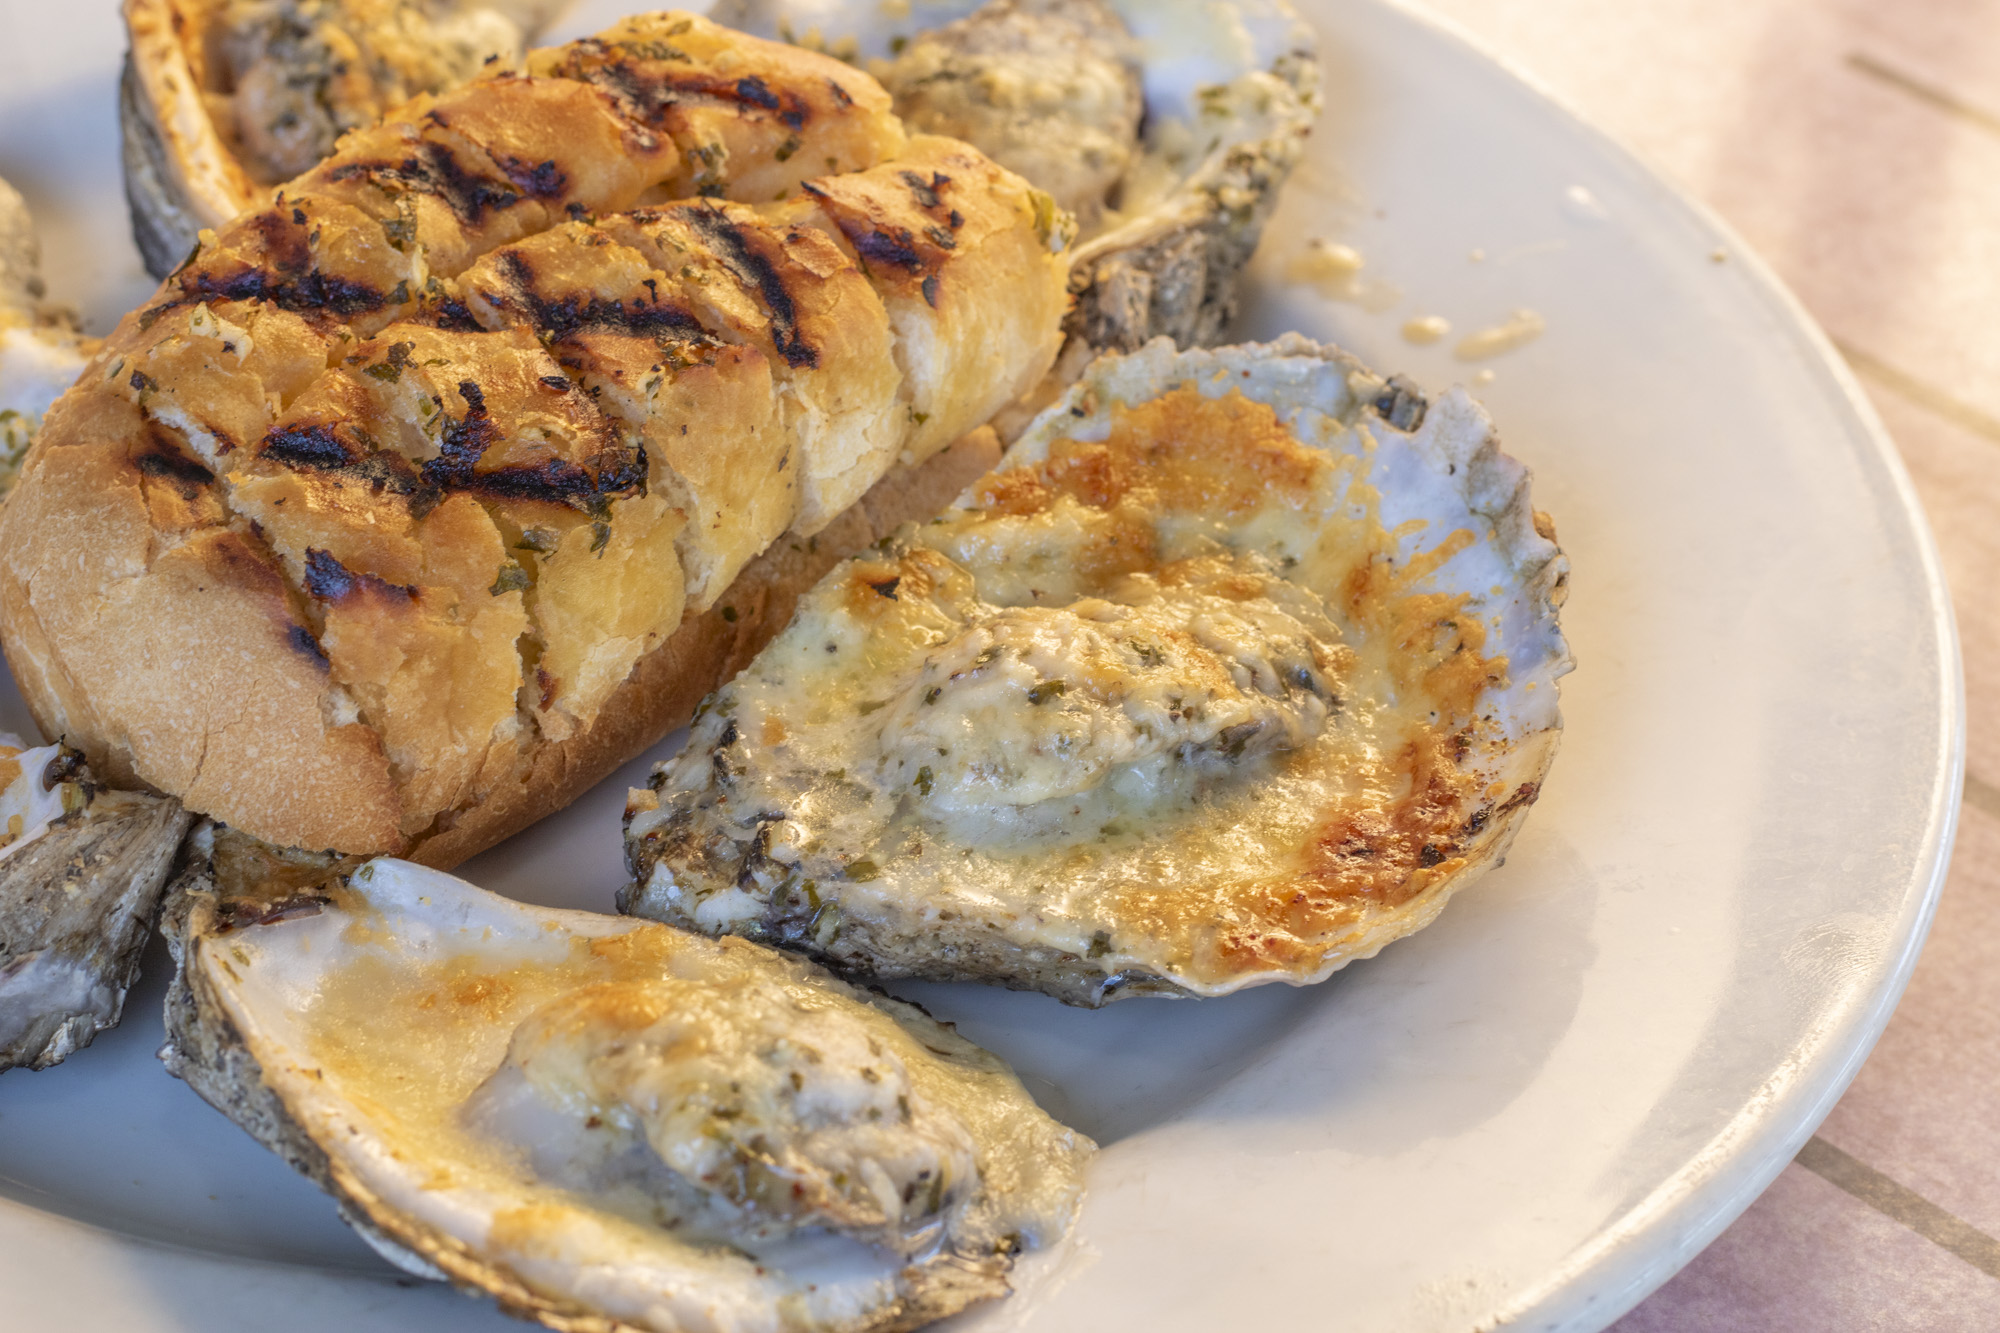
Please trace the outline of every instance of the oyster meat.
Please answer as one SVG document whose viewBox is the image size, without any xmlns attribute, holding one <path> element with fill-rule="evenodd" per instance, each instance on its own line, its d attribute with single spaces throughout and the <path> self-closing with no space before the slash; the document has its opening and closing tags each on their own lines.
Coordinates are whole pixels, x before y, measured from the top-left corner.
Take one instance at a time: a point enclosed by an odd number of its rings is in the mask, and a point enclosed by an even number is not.
<svg viewBox="0 0 2000 1333">
<path fill-rule="evenodd" d="M 1074 207 L 1088 224 L 1070 273 L 1074 304 L 1056 390 L 1098 350 L 1133 350 L 1162 334 L 1185 346 L 1214 344 L 1235 316 L 1238 281 L 1320 108 L 1316 35 L 1284 0 L 990 0 L 920 0 L 904 5 L 865 0 L 722 0 L 711 13 L 720 21 L 830 51 L 864 64 L 890 88 L 901 116 L 963 137 Z M 1137 116 L 1124 98 L 1135 71 L 1143 105 Z"/>
<path fill-rule="evenodd" d="M 204 825 L 176 894 L 171 933 L 180 968 L 169 1002 L 169 1069 L 336 1197 L 343 1214 L 383 1255 L 411 1271 L 491 1293 L 509 1312 L 570 1330 L 903 1330 L 1003 1293 L 1014 1254 L 1061 1238 L 1077 1206 L 1090 1142 L 1042 1114 L 1003 1063 L 908 1004 L 851 988 L 808 962 L 743 941 L 715 941 L 624 918 L 522 906 L 411 863 L 379 859 L 356 868 L 250 848 Z"/>
<path fill-rule="evenodd" d="M 58 1063 L 119 1021 L 126 992 L 136 979 L 140 956 L 188 818 L 176 801 L 140 793 L 103 791 L 90 782 L 79 754 L 59 746 L 27 748 L 13 737 L 0 737 L 0 1072 L 22 1064 L 37 1070 Z"/>
<path fill-rule="evenodd" d="M 628 804 L 626 911 L 714 934 L 737 933 L 795 948 L 862 976 L 996 981 L 1091 1006 L 1136 993 L 1215 995 L 1267 981 L 1312 982 L 1431 921 L 1452 893 L 1500 860 L 1539 791 L 1560 734 L 1556 680 L 1572 665 L 1556 619 L 1568 569 L 1546 518 L 1531 509 L 1526 470 L 1499 451 L 1489 419 L 1460 389 L 1433 400 L 1294 334 L 1273 344 L 1177 353 L 1163 338 L 1135 355 L 1102 357 L 950 511 L 835 569 L 805 598 L 789 629 L 705 705 L 685 747 Z"/>
</svg>

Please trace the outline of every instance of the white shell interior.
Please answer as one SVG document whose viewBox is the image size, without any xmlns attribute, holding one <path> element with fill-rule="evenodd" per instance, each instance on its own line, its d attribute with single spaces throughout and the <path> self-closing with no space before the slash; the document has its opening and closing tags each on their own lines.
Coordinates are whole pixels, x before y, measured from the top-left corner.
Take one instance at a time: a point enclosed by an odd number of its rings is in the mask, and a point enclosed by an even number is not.
<svg viewBox="0 0 2000 1333">
<path fill-rule="evenodd" d="M 383 859 L 363 867 L 350 880 L 354 901 L 306 915 L 203 938 L 199 961 L 232 1021 L 294 1121 L 329 1154 L 336 1174 L 382 1205 L 375 1215 L 411 1219 L 550 1296 L 654 1330 L 740 1333 L 858 1326 L 901 1294 L 904 1260 L 887 1250 L 818 1229 L 753 1243 L 702 1244 L 622 1216 L 566 1174 L 546 1174 L 544 1163 L 575 1151 L 581 1134 L 551 1107 L 506 1087 L 470 1115 L 471 1100 L 446 1102 L 458 1122 L 440 1134 L 423 1098 L 403 1088 L 478 1088 L 505 1061 L 516 1027 L 533 1009 L 583 982 L 575 943 L 659 928 L 625 918 L 527 907 L 409 862 Z M 358 1078 L 344 1049 L 376 1050 L 337 996 L 355 994 L 339 974 L 360 965 L 366 1000 L 398 1021 L 387 1035 L 410 1060 Z M 988 1181 L 1015 1145 L 1042 1141 L 1016 1118 L 1026 1103 L 1001 1094 L 980 1147 Z M 1034 1241 L 1040 1193 L 1016 1209 L 1017 1225 Z M 381 1252 L 417 1273 L 439 1275 L 422 1261 L 388 1244 Z M 412 1004 L 399 987 L 410 976 L 436 987 Z M 476 1014 L 463 1008 L 465 983 L 477 987 Z M 708 942 L 681 936 L 706 959 Z"/>
</svg>

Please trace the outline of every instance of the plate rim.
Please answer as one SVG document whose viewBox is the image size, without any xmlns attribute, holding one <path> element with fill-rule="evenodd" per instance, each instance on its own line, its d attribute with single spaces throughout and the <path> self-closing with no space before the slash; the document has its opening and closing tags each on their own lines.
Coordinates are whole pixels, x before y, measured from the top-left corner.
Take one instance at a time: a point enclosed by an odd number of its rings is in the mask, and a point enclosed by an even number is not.
<svg viewBox="0 0 2000 1333">
<path fill-rule="evenodd" d="M 1503 73 L 1700 229 L 1714 235 L 1799 351 L 1804 368 L 1849 415 L 1849 434 L 1883 472 L 1918 558 L 1939 670 L 1939 763 L 1932 776 L 1921 847 L 1905 881 L 1899 948 L 1871 995 L 1850 1006 L 1838 1031 L 1821 1041 L 1817 1081 L 1808 1072 L 1787 1083 L 1783 1064 L 1759 1087 L 1748 1103 L 1679 1170 L 1553 1266 L 1543 1279 L 1509 1298 L 1488 1317 L 1494 1327 L 1530 1327 L 1564 1333 L 1599 1333 L 1677 1274 L 1757 1200 L 1804 1146 L 1850 1086 L 1891 1020 L 1923 951 L 1948 876 L 1962 805 L 1967 742 L 1963 658 L 1948 583 L 1926 513 L 1897 446 L 1852 368 L 1797 294 L 1732 224 L 1651 156 L 1602 128 L 1543 79 L 1454 19 L 1415 0 L 1336 0 L 1391 12 Z"/>
</svg>

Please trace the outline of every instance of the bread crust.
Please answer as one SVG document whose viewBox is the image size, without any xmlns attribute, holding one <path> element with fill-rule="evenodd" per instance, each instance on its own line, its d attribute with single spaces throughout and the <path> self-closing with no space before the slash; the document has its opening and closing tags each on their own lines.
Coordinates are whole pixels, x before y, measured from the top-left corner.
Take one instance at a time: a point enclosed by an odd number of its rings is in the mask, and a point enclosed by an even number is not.
<svg viewBox="0 0 2000 1333">
<path fill-rule="evenodd" d="M 398 852 L 448 866 L 556 808 L 677 724 L 835 557 L 881 534 L 869 514 L 914 517 L 940 504 L 979 468 L 891 478 L 857 513 L 850 506 L 895 467 L 983 421 L 986 400 L 1038 379 L 1054 355 L 1067 266 L 1030 188 L 967 150 L 931 212 L 966 239 L 890 265 L 835 225 L 796 217 L 808 195 L 772 205 L 766 187 L 835 179 L 865 206 L 916 173 L 866 156 L 910 146 L 878 86 L 839 62 L 672 14 L 643 16 L 543 59 L 544 76 L 500 75 L 406 105 L 215 234 L 118 331 L 54 411 L 0 523 L 0 636 L 40 725 L 81 748 L 111 781 L 153 788 L 271 844 L 356 854 Z M 964 344 L 963 303 L 1037 311 L 979 361 L 900 357 L 899 339 Z M 771 369 L 780 442 L 702 414 L 746 399 L 702 380 L 758 358 Z M 729 466 L 785 477 L 754 520 L 715 484 Z M 650 343 L 615 385 L 583 355 L 598 335 Z M 683 181 L 692 160 L 719 197 L 651 204 Z M 576 301 L 521 278 L 537 266 L 575 278 Z M 591 266 L 609 237 L 639 260 L 636 271 Z M 893 321 L 884 301 L 922 307 Z"/>
</svg>

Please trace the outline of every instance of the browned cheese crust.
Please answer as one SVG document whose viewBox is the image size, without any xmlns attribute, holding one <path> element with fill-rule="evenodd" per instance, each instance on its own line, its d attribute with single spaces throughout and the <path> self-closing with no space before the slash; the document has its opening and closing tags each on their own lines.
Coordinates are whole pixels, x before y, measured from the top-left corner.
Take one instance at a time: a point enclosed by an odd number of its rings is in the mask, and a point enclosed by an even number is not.
<svg viewBox="0 0 2000 1333">
<path fill-rule="evenodd" d="M 631 18 L 598 37 L 530 56 L 528 76 L 501 74 L 406 104 L 204 243 L 117 332 L 54 410 L 0 523 L 0 636 L 39 725 L 77 745 L 112 783 L 149 786 L 275 845 L 403 854 L 447 866 L 548 813 L 685 719 L 696 700 L 759 644 L 830 561 L 941 502 L 987 462 L 977 441 L 926 468 L 925 461 L 1034 384 L 1053 358 L 1064 303 L 1065 260 L 1046 198 L 960 143 L 906 137 L 879 85 L 839 62 L 672 13 Z"/>
<path fill-rule="evenodd" d="M 1273 405 L 1226 389 L 1225 370 L 1195 364 L 1201 375 L 1135 403 L 1111 398 L 1098 417 L 1096 380 L 1072 392 L 1078 435 L 1063 434 L 1069 412 L 1045 419 L 1033 449 L 973 485 L 955 508 L 840 566 L 806 597 L 785 633 L 713 698 L 681 751 L 628 803 L 626 911 L 710 934 L 741 933 L 875 979 L 989 980 L 1092 1006 L 1135 993 L 1212 995 L 1267 980 L 1309 982 L 1430 922 L 1453 891 L 1500 857 L 1537 796 L 1558 735 L 1553 682 L 1569 665 L 1553 624 L 1565 567 L 1544 519 L 1528 534 L 1525 479 L 1459 399 L 1434 408 L 1426 436 L 1393 425 L 1399 394 L 1357 371 L 1344 409 L 1362 447 L 1327 449 L 1299 435 Z M 1375 466 L 1412 494 L 1411 457 L 1436 463 L 1427 515 L 1386 525 Z M 1533 595 L 1533 633 L 1495 613 L 1506 582 Z M 1272 366 L 1258 393 L 1302 364 L 1252 347 L 1237 364 Z M 1314 348 L 1328 379 L 1349 367 Z M 1453 583 L 1431 577 L 1465 552 Z"/>
</svg>

